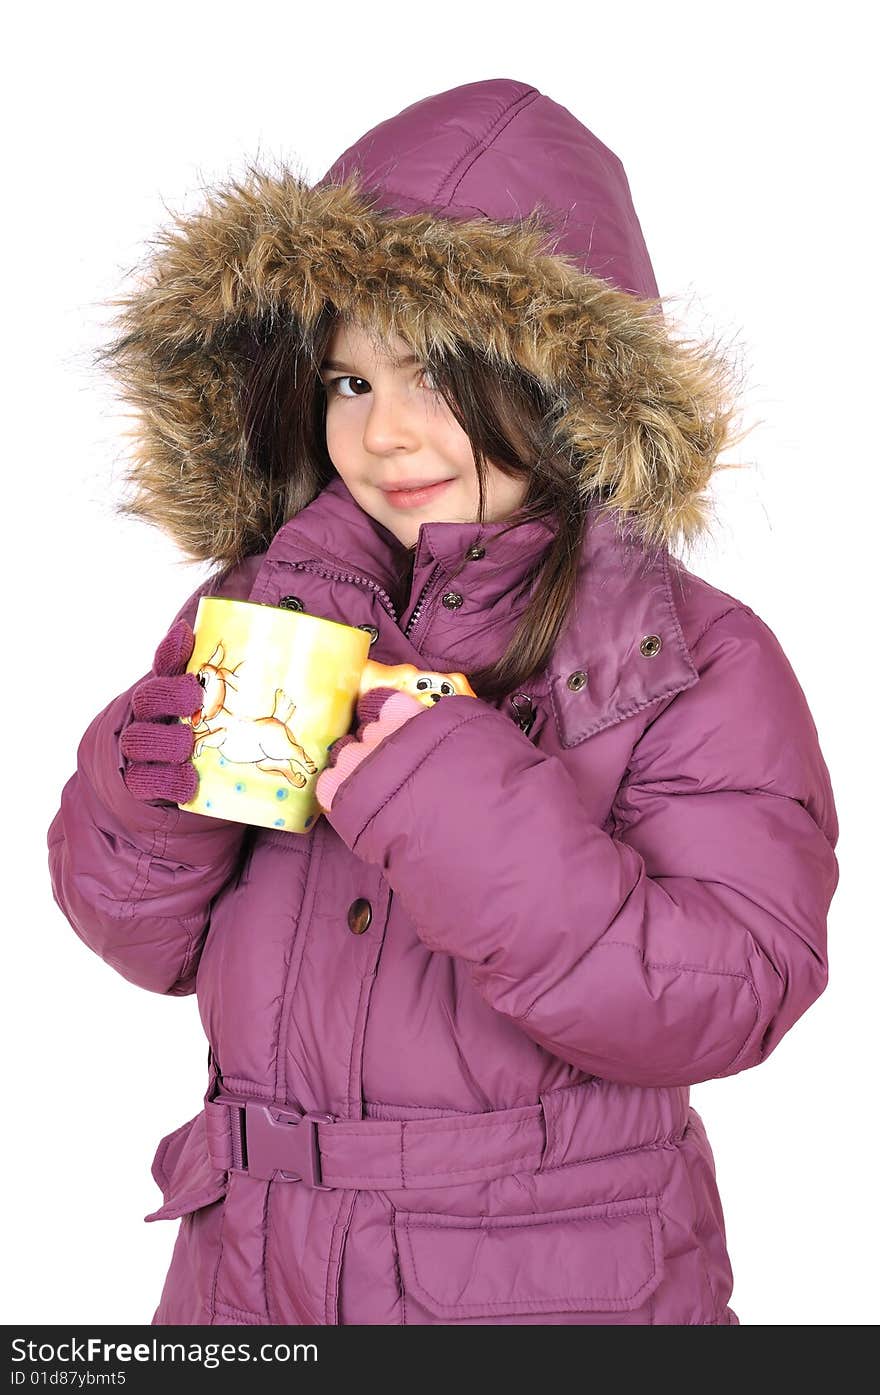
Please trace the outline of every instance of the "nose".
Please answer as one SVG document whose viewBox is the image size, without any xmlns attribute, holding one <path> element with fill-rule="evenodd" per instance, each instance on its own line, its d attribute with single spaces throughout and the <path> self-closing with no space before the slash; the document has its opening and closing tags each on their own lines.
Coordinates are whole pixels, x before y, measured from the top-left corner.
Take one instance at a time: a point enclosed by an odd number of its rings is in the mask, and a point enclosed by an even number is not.
<svg viewBox="0 0 880 1395">
<path fill-rule="evenodd" d="M 363 445 L 366 452 L 377 455 L 403 451 L 412 451 L 418 448 L 419 439 L 414 406 L 407 401 L 404 395 L 391 392 L 383 393 L 374 390 L 363 434 Z"/>
</svg>

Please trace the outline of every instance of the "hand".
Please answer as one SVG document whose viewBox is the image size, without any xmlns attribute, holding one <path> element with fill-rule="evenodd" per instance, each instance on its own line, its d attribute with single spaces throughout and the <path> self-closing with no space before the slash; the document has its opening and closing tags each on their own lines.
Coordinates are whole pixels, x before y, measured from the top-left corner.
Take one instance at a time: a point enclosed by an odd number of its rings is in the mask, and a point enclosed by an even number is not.
<svg viewBox="0 0 880 1395">
<path fill-rule="evenodd" d="M 357 704 L 356 715 L 359 725 L 356 733 L 343 735 L 331 745 L 329 763 L 319 776 L 315 787 L 316 797 L 325 814 L 330 810 L 339 786 L 384 739 L 411 718 L 427 710 L 423 703 L 409 694 L 391 687 L 377 687 L 371 689 L 360 698 Z"/>
<path fill-rule="evenodd" d="M 130 793 L 143 801 L 164 800 L 176 804 L 185 803 L 193 798 L 198 787 L 198 773 L 192 762 L 194 736 L 192 727 L 174 719 L 184 716 L 191 716 L 201 708 L 204 694 L 196 676 L 184 672 L 195 644 L 192 629 L 185 620 L 179 620 L 169 631 L 155 652 L 152 674 L 135 687 L 132 694 L 132 719 L 121 734 L 120 748 L 127 761 L 122 777 Z"/>
</svg>

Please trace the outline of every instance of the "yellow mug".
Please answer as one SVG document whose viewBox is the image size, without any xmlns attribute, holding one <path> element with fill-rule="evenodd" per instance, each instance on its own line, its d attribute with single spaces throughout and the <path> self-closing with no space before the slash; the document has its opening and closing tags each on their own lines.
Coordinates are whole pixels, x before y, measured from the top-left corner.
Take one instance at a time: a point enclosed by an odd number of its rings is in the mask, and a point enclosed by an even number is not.
<svg viewBox="0 0 880 1395">
<path fill-rule="evenodd" d="M 326 765 L 330 746 L 350 730 L 359 695 L 376 686 L 390 686 L 406 691 L 427 705 L 454 693 L 476 696 L 463 673 L 438 674 L 409 665 L 389 666 L 368 659 L 369 631 L 300 612 L 253 602 L 202 596 L 194 621 L 195 646 L 186 671 L 195 674 L 205 693 L 201 709 L 180 721 L 192 725 L 194 737 L 193 761 L 200 777 L 196 797 L 178 807 L 212 817 L 293 832 L 307 833 L 322 812 L 314 791 L 317 778 Z"/>
</svg>

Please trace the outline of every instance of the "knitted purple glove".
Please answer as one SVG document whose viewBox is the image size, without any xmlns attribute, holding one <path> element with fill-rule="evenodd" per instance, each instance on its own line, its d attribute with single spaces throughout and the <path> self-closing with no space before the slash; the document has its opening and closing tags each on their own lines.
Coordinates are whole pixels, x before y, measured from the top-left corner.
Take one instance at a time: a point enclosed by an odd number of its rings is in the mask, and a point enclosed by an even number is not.
<svg viewBox="0 0 880 1395">
<path fill-rule="evenodd" d="M 201 708 L 204 694 L 196 676 L 184 672 L 195 644 L 193 630 L 185 620 L 179 620 L 169 631 L 156 650 L 151 676 L 141 681 L 132 692 L 132 718 L 120 736 L 120 748 L 126 760 L 123 776 L 126 787 L 135 797 L 144 801 L 163 800 L 174 804 L 185 803 L 192 799 L 198 787 L 198 774 L 191 760 L 194 743 L 193 727 L 175 720 L 182 716 L 191 716 Z"/>
<path fill-rule="evenodd" d="M 359 725 L 356 732 L 344 735 L 331 745 L 328 764 L 318 777 L 315 788 L 316 798 L 325 813 L 329 811 L 339 786 L 382 741 L 412 717 L 427 710 L 423 703 L 409 694 L 392 687 L 377 687 L 371 689 L 358 700 L 356 715 Z"/>
</svg>

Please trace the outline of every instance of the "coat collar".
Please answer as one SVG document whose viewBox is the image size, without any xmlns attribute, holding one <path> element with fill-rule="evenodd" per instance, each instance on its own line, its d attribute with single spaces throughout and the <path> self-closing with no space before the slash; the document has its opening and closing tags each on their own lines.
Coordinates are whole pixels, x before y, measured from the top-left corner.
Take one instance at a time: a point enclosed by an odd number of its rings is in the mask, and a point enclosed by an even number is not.
<svg viewBox="0 0 880 1395">
<path fill-rule="evenodd" d="M 672 562 L 668 548 L 647 552 L 637 538 L 626 540 L 610 515 L 590 507 L 579 568 L 575 602 L 555 647 L 548 673 L 549 693 L 562 746 L 574 746 L 592 735 L 692 686 L 700 677 L 683 632 L 673 578 Z"/>
<path fill-rule="evenodd" d="M 303 546 L 312 548 L 315 556 L 357 570 L 379 584 L 391 596 L 407 560 L 407 549 L 391 532 L 358 505 L 340 477 L 335 475 L 317 497 L 278 530 L 268 555 L 277 560 L 301 559 Z M 451 576 L 472 546 L 479 543 L 486 549 L 487 565 L 480 570 L 484 575 L 497 575 L 502 589 L 508 591 L 517 585 L 553 538 L 554 530 L 547 522 L 524 523 L 506 533 L 504 523 L 429 522 L 419 527 L 410 588 L 410 603 L 417 599 L 425 579 L 439 565 Z M 399 616 L 403 622 L 412 604 L 408 604 Z"/>
<path fill-rule="evenodd" d="M 567 748 L 698 681 L 698 673 L 682 631 L 667 548 L 648 552 L 636 534 L 625 538 L 612 516 L 592 506 L 588 514 L 573 606 L 558 638 L 548 670 L 525 688 L 537 701 L 543 698 L 551 704 L 561 745 Z M 311 503 L 280 528 L 265 558 L 272 562 L 322 561 L 353 580 L 364 579 L 379 587 L 403 630 L 426 584 L 435 573 L 453 578 L 470 547 L 481 544 L 485 555 L 461 574 L 461 588 L 476 598 L 475 625 L 461 625 L 462 613 L 439 613 L 429 632 L 419 631 L 413 641 L 432 665 L 466 672 L 501 655 L 530 596 L 521 585 L 552 539 L 554 529 L 544 520 L 520 525 L 505 533 L 503 523 L 430 522 L 419 528 L 409 593 L 402 611 L 393 602 L 408 552 L 394 535 L 359 506 L 337 475 Z"/>
</svg>

